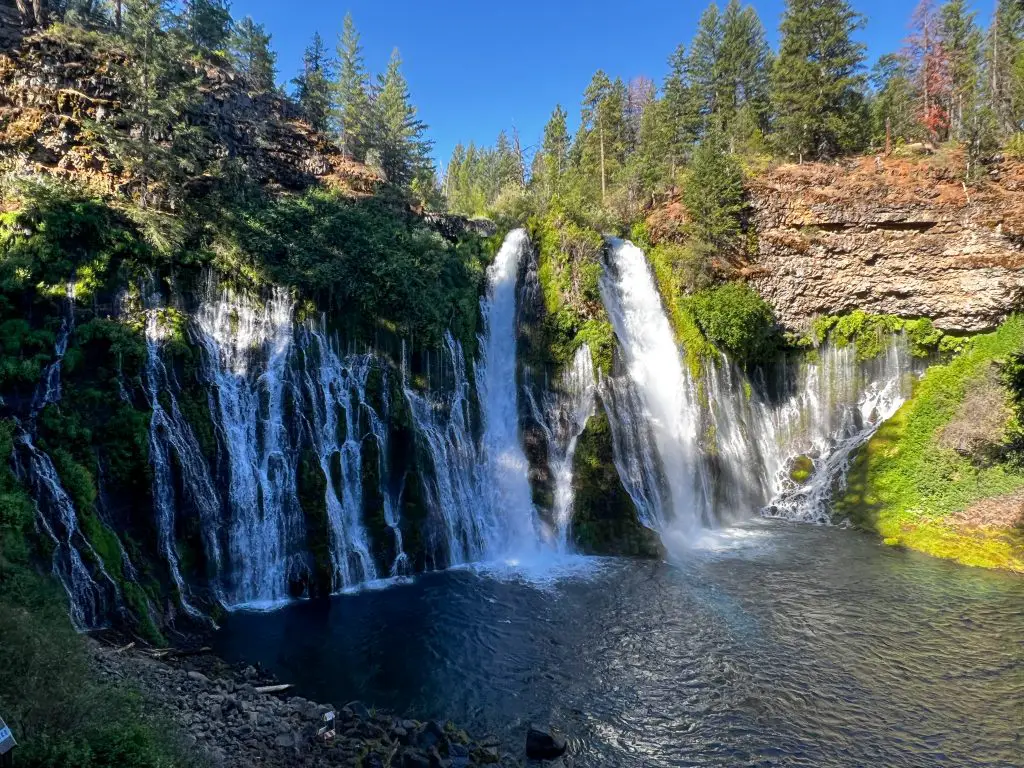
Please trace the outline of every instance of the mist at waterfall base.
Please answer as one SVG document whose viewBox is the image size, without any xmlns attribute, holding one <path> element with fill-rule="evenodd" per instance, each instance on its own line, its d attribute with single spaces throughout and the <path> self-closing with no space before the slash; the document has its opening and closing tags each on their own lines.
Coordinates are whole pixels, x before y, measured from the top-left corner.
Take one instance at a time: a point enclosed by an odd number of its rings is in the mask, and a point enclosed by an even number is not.
<svg viewBox="0 0 1024 768">
<path fill-rule="evenodd" d="M 610 559 L 587 578 L 565 579 L 542 590 L 523 582 L 487 578 L 466 570 L 423 575 L 410 584 L 333 598 L 330 602 L 294 604 L 274 613 L 234 613 L 227 617 L 216 650 L 231 661 L 261 662 L 304 695 L 338 707 L 355 698 L 407 717 L 451 719 L 476 734 L 494 732 L 516 754 L 529 722 L 549 723 L 566 732 L 576 766 L 730 766 L 749 765 L 1006 766 L 1019 764 L 1020 639 L 1024 634 L 1024 585 L 1015 575 L 971 569 L 882 546 L 868 536 L 835 528 L 765 520 L 749 523 L 720 538 L 714 549 L 695 549 L 683 564 Z"/>
</svg>

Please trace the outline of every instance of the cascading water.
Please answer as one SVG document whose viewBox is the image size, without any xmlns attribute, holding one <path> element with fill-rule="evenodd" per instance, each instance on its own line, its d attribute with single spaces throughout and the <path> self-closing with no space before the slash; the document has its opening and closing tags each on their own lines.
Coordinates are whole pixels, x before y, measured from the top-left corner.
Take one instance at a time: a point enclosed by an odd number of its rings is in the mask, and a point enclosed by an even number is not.
<svg viewBox="0 0 1024 768">
<path fill-rule="evenodd" d="M 553 482 L 553 505 L 552 514 L 555 525 L 559 549 L 564 552 L 569 549 L 568 537 L 573 511 L 573 465 L 577 442 L 594 410 L 597 388 L 590 348 L 584 343 L 576 352 L 570 365 L 562 374 L 554 391 L 544 392 L 544 409 L 540 408 L 527 387 L 526 392 L 534 419 L 544 432 L 548 448 L 548 463 Z"/>
<path fill-rule="evenodd" d="M 223 595 L 219 578 L 222 574 L 221 561 L 221 545 L 216 533 L 219 527 L 220 504 L 207 462 L 192 427 L 181 412 L 176 395 L 177 388 L 160 356 L 161 346 L 168 336 L 169 328 L 162 322 L 156 296 L 150 293 L 146 315 L 147 362 L 145 376 L 147 398 L 152 411 L 149 432 L 150 461 L 153 469 L 153 497 L 157 528 L 158 545 L 179 595 L 179 601 L 185 612 L 194 617 L 201 613 L 188 601 L 188 587 L 182 575 L 176 546 L 175 525 L 179 501 L 175 488 L 174 471 L 175 465 L 181 474 L 181 487 L 183 495 L 200 517 L 206 553 L 215 573 L 209 574 L 221 599 Z"/>
<path fill-rule="evenodd" d="M 284 289 L 276 289 L 264 306 L 234 296 L 226 290 L 203 301 L 195 317 L 196 338 L 204 350 L 206 377 L 214 389 L 218 424 L 228 460 L 230 518 L 227 523 L 227 576 L 226 598 L 229 604 L 273 603 L 287 598 L 295 542 L 304 538 L 305 528 L 296 493 L 296 471 L 285 416 L 285 394 L 289 386 L 289 365 L 293 336 L 291 298 Z"/>
<path fill-rule="evenodd" d="M 480 338 L 481 356 L 476 372 L 477 391 L 483 420 L 482 452 L 486 470 L 490 513 L 483 526 L 486 554 L 501 556 L 528 552 L 536 548 L 540 529 L 528 480 L 528 463 L 520 440 L 516 371 L 516 283 L 521 262 L 530 243 L 526 231 L 518 229 L 509 233 L 487 272 L 487 294 L 481 303 L 485 331 Z"/>
<path fill-rule="evenodd" d="M 53 574 L 57 577 L 69 597 L 69 612 L 74 627 L 80 631 L 103 626 L 111 608 L 120 601 L 116 584 L 106 571 L 101 559 L 79 529 L 74 504 L 62 485 L 50 457 L 34 445 L 28 433 L 21 433 L 17 438 L 23 457 L 24 474 L 29 482 L 36 508 L 37 530 L 47 538 L 53 547 L 51 562 Z"/>
<path fill-rule="evenodd" d="M 323 475 L 327 478 L 325 498 L 330 534 L 334 589 L 343 589 L 378 577 L 363 522 L 362 451 L 363 434 L 360 423 L 360 409 L 365 410 L 372 424 L 377 414 L 367 402 L 366 383 L 374 359 L 369 355 L 353 355 L 343 360 L 335 353 L 322 333 L 311 327 L 306 329 L 303 347 L 307 355 L 304 367 L 306 395 L 311 406 L 310 439 L 315 447 Z M 380 452 L 386 451 L 386 443 L 377 438 Z"/>
<path fill-rule="evenodd" d="M 790 394 L 780 406 L 767 411 L 769 418 L 761 435 L 772 435 L 778 448 L 768 466 L 771 473 L 770 501 L 764 510 L 764 515 L 808 522 L 829 522 L 833 489 L 844 487 L 850 460 L 857 449 L 865 443 L 886 420 L 892 417 L 909 396 L 913 378 L 924 370 L 926 361 L 912 358 L 906 338 L 899 333 L 889 338 L 883 355 L 867 361 L 858 361 L 855 347 L 850 345 L 840 348 L 827 344 L 820 350 L 816 361 L 805 363 L 798 373 Z M 787 474 L 789 460 L 803 455 L 813 462 L 812 474 L 804 484 L 794 484 Z"/>
<path fill-rule="evenodd" d="M 705 522 L 706 489 L 696 450 L 700 417 L 695 389 L 682 365 L 680 352 L 643 252 L 629 241 L 613 240 L 609 243 L 608 262 L 599 282 L 601 295 L 618 339 L 628 382 L 617 382 L 607 399 L 612 415 L 618 469 L 644 523 L 663 534 L 671 530 L 689 540 Z"/>
<path fill-rule="evenodd" d="M 858 362 L 855 346 L 825 345 L 812 356 L 800 355 L 795 362 L 782 359 L 769 368 L 777 381 L 751 380 L 725 356 L 706 363 L 698 381 L 680 364 L 680 354 L 642 251 L 626 241 L 610 241 L 608 264 L 601 281 L 602 296 L 619 341 L 624 372 L 602 382 L 601 395 L 612 426 L 615 463 L 624 486 L 634 501 L 641 522 L 662 534 L 691 541 L 698 529 L 743 519 L 759 508 L 764 515 L 827 523 L 833 488 L 842 486 L 851 456 L 906 399 L 913 374 L 924 368 L 911 357 L 905 338 L 893 334 L 880 358 Z M 788 476 L 793 460 L 802 456 L 814 464 L 809 480 L 799 485 Z"/>
<path fill-rule="evenodd" d="M 425 501 L 436 524 L 434 532 L 444 556 L 435 564 L 448 565 L 485 560 L 515 559 L 533 554 L 545 547 L 541 525 L 532 502 L 527 460 L 520 439 L 516 366 L 516 282 L 520 264 L 529 245 L 525 230 L 510 232 L 487 273 L 487 294 L 481 303 L 485 331 L 480 337 L 481 357 L 474 373 L 483 434 L 479 441 L 474 440 L 470 385 L 461 345 L 447 333 L 445 347 L 452 387 L 439 395 L 421 393 L 404 380 L 404 389 L 421 449 L 429 458 L 430 467 L 424 474 Z"/>
<path fill-rule="evenodd" d="M 380 480 L 380 491 L 383 507 L 384 518 L 394 537 L 395 556 L 388 576 L 395 577 L 407 575 L 409 568 L 409 558 L 405 551 L 402 535 L 400 514 L 402 497 L 402 487 L 395 492 L 390 483 L 389 450 L 389 421 L 391 417 L 391 399 L 388 373 L 386 369 L 381 370 L 381 409 L 380 414 L 365 402 L 365 386 L 362 403 L 370 423 L 370 429 L 378 448 L 378 473 Z"/>
<path fill-rule="evenodd" d="M 416 434 L 422 450 L 429 458 L 429 466 L 423 477 L 425 500 L 438 529 L 434 534 L 445 551 L 437 566 L 465 563 L 484 557 L 486 542 L 481 525 L 484 515 L 488 514 L 487 501 L 482 492 L 483 470 L 478 457 L 471 427 L 470 390 L 462 346 L 447 332 L 444 341 L 452 379 L 451 390 L 438 396 L 420 392 L 409 385 L 407 363 L 403 360 L 403 390 L 410 409 Z"/>
<path fill-rule="evenodd" d="M 61 396 L 61 367 L 74 326 L 73 291 L 69 284 L 67 309 L 55 342 L 54 359 L 46 368 L 33 396 L 28 430 L 19 429 L 16 439 L 16 468 L 31 488 L 36 511 L 36 528 L 52 545 L 52 571 L 69 597 L 69 613 L 74 627 L 80 631 L 103 626 L 112 607 L 121 602 L 117 585 L 107 572 L 102 560 L 79 528 L 77 514 L 72 500 L 64 488 L 51 458 L 34 444 L 32 434 L 37 416 L 49 405 L 58 403 Z"/>
</svg>

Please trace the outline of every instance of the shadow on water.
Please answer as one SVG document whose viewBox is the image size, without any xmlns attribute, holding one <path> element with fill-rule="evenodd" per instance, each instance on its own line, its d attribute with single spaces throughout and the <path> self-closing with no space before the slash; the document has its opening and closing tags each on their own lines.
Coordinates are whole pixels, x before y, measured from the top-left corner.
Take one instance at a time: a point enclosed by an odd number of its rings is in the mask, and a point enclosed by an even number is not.
<svg viewBox="0 0 1024 768">
<path fill-rule="evenodd" d="M 597 567 L 538 588 L 520 580 L 504 580 L 466 570 L 430 574 L 386 590 L 339 596 L 328 602 L 294 604 L 273 613 L 234 613 L 226 621 L 218 650 L 230 659 L 259 660 L 311 698 L 338 705 L 355 698 L 413 717 L 449 717 L 471 730 L 496 732 L 517 750 L 528 721 L 550 722 L 569 733 L 576 766 L 726 766 L 751 765 L 1020 766 L 1024 690 L 1024 580 L 1011 575 L 974 570 L 887 548 L 852 531 L 761 521 L 701 543 L 676 563 L 603 559 Z"/>
</svg>

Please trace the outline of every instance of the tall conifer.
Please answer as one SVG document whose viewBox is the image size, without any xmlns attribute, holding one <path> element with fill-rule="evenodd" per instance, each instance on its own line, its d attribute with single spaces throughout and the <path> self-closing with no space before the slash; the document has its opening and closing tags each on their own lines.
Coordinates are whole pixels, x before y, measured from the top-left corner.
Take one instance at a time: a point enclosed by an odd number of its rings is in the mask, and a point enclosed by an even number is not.
<svg viewBox="0 0 1024 768">
<path fill-rule="evenodd" d="M 863 18 L 844 0 L 788 0 L 780 28 L 781 38 L 779 55 L 773 66 L 772 96 L 777 128 L 777 143 L 782 152 L 795 158 L 812 159 L 832 156 L 861 149 L 866 142 L 863 100 L 864 77 L 861 71 L 865 57 L 864 45 L 853 40 L 853 34 L 864 25 Z"/>
</svg>

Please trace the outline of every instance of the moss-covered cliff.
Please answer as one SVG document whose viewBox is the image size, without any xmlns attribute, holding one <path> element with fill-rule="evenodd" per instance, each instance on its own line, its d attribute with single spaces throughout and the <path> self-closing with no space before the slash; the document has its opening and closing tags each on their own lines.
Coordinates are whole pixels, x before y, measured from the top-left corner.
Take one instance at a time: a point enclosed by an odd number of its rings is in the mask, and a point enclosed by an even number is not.
<svg viewBox="0 0 1024 768">
<path fill-rule="evenodd" d="M 873 436 L 851 465 L 846 487 L 834 504 L 836 519 L 847 518 L 857 526 L 880 534 L 888 544 L 904 546 L 966 564 L 1024 571 L 1024 472 L 1019 451 L 1021 395 L 1020 363 L 1024 348 L 1024 319 L 1014 315 L 995 332 L 970 339 L 962 353 L 945 364 L 932 366 L 917 386 L 912 398 Z"/>
</svg>

